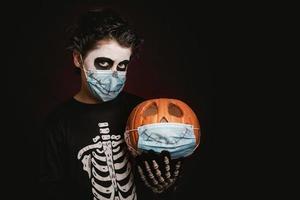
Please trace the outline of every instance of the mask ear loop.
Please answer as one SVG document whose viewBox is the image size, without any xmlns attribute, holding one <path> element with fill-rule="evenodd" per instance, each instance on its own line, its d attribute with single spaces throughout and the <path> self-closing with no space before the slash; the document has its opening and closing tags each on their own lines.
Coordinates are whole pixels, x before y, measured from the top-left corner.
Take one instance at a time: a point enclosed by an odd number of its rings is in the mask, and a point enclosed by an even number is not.
<svg viewBox="0 0 300 200">
<path fill-rule="evenodd" d="M 198 144 L 196 144 L 196 141 L 195 144 L 197 145 L 193 148 L 192 153 L 188 155 L 192 155 L 194 152 L 197 149 L 200 143 L 200 142 Z M 196 129 L 196 130 L 200 130 L 200 128 L 192 128 L 192 130 L 195 130 Z M 197 139 L 195 138 L 195 139 Z M 188 129 L 187 129 L 188 130 Z M 193 132 L 194 132 L 194 131 Z M 194 133 L 193 133 L 194 134 Z"/>
<path fill-rule="evenodd" d="M 87 75 L 87 71 L 84 66 L 82 56 L 83 55 L 79 54 L 80 58 L 80 64 L 79 62 L 80 66 L 80 67 L 84 72 L 86 79 L 88 78 Z"/>
<path fill-rule="evenodd" d="M 200 141 L 195 147 L 193 150 L 193 152 L 197 149 L 200 144 Z M 195 129 L 199 131 L 200 131 L 200 128 L 193 128 L 193 131 Z"/>
<path fill-rule="evenodd" d="M 125 136 L 125 141 L 127 141 L 130 145 L 127 145 L 128 149 L 133 152 L 134 155 L 140 155 L 141 153 L 136 150 L 131 146 L 131 143 L 129 139 L 129 132 L 136 131 L 139 129 L 132 129 L 130 130 L 126 130 L 124 134 Z"/>
</svg>

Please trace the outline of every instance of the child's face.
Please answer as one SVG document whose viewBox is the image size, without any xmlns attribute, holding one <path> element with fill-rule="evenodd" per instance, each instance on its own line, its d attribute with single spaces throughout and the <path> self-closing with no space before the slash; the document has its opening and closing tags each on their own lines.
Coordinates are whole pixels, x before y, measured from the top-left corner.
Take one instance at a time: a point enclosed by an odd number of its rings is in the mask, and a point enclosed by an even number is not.
<svg viewBox="0 0 300 200">
<path fill-rule="evenodd" d="M 123 47 L 118 44 L 115 40 L 103 40 L 98 42 L 96 48 L 89 51 L 86 56 L 83 62 L 84 66 L 86 70 L 103 70 L 122 71 L 126 71 L 130 58 L 132 52 L 131 48 Z"/>
</svg>

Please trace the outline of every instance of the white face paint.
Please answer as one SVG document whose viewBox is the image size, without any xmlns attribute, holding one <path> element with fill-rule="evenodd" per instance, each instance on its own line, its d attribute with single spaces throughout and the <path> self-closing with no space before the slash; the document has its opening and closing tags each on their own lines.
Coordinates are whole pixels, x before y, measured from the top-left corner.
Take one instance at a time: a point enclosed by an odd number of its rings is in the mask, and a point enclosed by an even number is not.
<svg viewBox="0 0 300 200">
<path fill-rule="evenodd" d="M 99 70 L 126 71 L 127 65 L 129 62 L 132 51 L 131 48 L 123 47 L 114 40 L 102 40 L 97 43 L 97 47 L 95 49 L 91 50 L 88 52 L 83 64 L 86 70 Z"/>
<path fill-rule="evenodd" d="M 87 94 L 87 91 L 95 98 L 101 101 L 109 101 L 117 97 L 122 90 L 125 84 L 126 78 L 126 72 L 130 57 L 132 52 L 131 48 L 126 47 L 122 47 L 119 43 L 114 40 L 102 40 L 97 43 L 95 48 L 89 51 L 83 61 L 83 65 L 82 82 L 83 83 L 82 92 L 83 93 Z"/>
</svg>

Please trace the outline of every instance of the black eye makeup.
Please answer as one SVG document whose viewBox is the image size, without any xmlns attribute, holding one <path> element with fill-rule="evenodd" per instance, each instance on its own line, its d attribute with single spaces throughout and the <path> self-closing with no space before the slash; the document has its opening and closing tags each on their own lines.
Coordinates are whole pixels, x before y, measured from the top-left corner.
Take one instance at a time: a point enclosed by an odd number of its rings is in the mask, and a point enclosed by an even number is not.
<svg viewBox="0 0 300 200">
<path fill-rule="evenodd" d="M 117 67 L 117 71 L 126 71 L 127 67 L 129 63 L 129 61 L 127 60 L 123 60 L 125 61 L 120 62 Z"/>
<path fill-rule="evenodd" d="M 108 58 L 104 57 L 99 57 L 94 60 L 94 65 L 97 70 L 109 70 L 113 65 L 114 61 Z"/>
<path fill-rule="evenodd" d="M 109 70 L 113 67 L 114 61 L 109 58 L 105 57 L 99 57 L 94 60 L 94 65 L 97 70 Z M 121 61 L 117 66 L 117 71 L 126 71 L 127 67 L 129 63 L 129 60 L 123 60 L 125 61 Z"/>
</svg>

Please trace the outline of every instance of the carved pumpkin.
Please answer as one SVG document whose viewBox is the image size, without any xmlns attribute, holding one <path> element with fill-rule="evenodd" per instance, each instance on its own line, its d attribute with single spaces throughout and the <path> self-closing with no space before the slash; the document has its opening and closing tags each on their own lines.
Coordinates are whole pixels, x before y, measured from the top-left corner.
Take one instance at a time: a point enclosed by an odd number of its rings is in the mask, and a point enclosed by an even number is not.
<svg viewBox="0 0 300 200">
<path fill-rule="evenodd" d="M 200 141 L 200 125 L 198 119 L 196 115 L 190 107 L 185 103 L 181 101 L 176 99 L 163 98 L 153 99 L 147 100 L 137 105 L 132 111 L 127 121 L 126 130 L 127 131 L 131 130 L 129 134 L 126 135 L 125 139 L 127 144 L 129 148 L 133 153 L 132 148 L 138 152 L 137 146 L 139 137 L 138 133 L 136 129 L 140 126 L 148 124 L 157 123 L 165 123 L 169 122 L 177 123 L 181 123 L 193 125 L 194 129 L 194 132 L 196 140 L 196 145 L 198 145 Z"/>
</svg>

